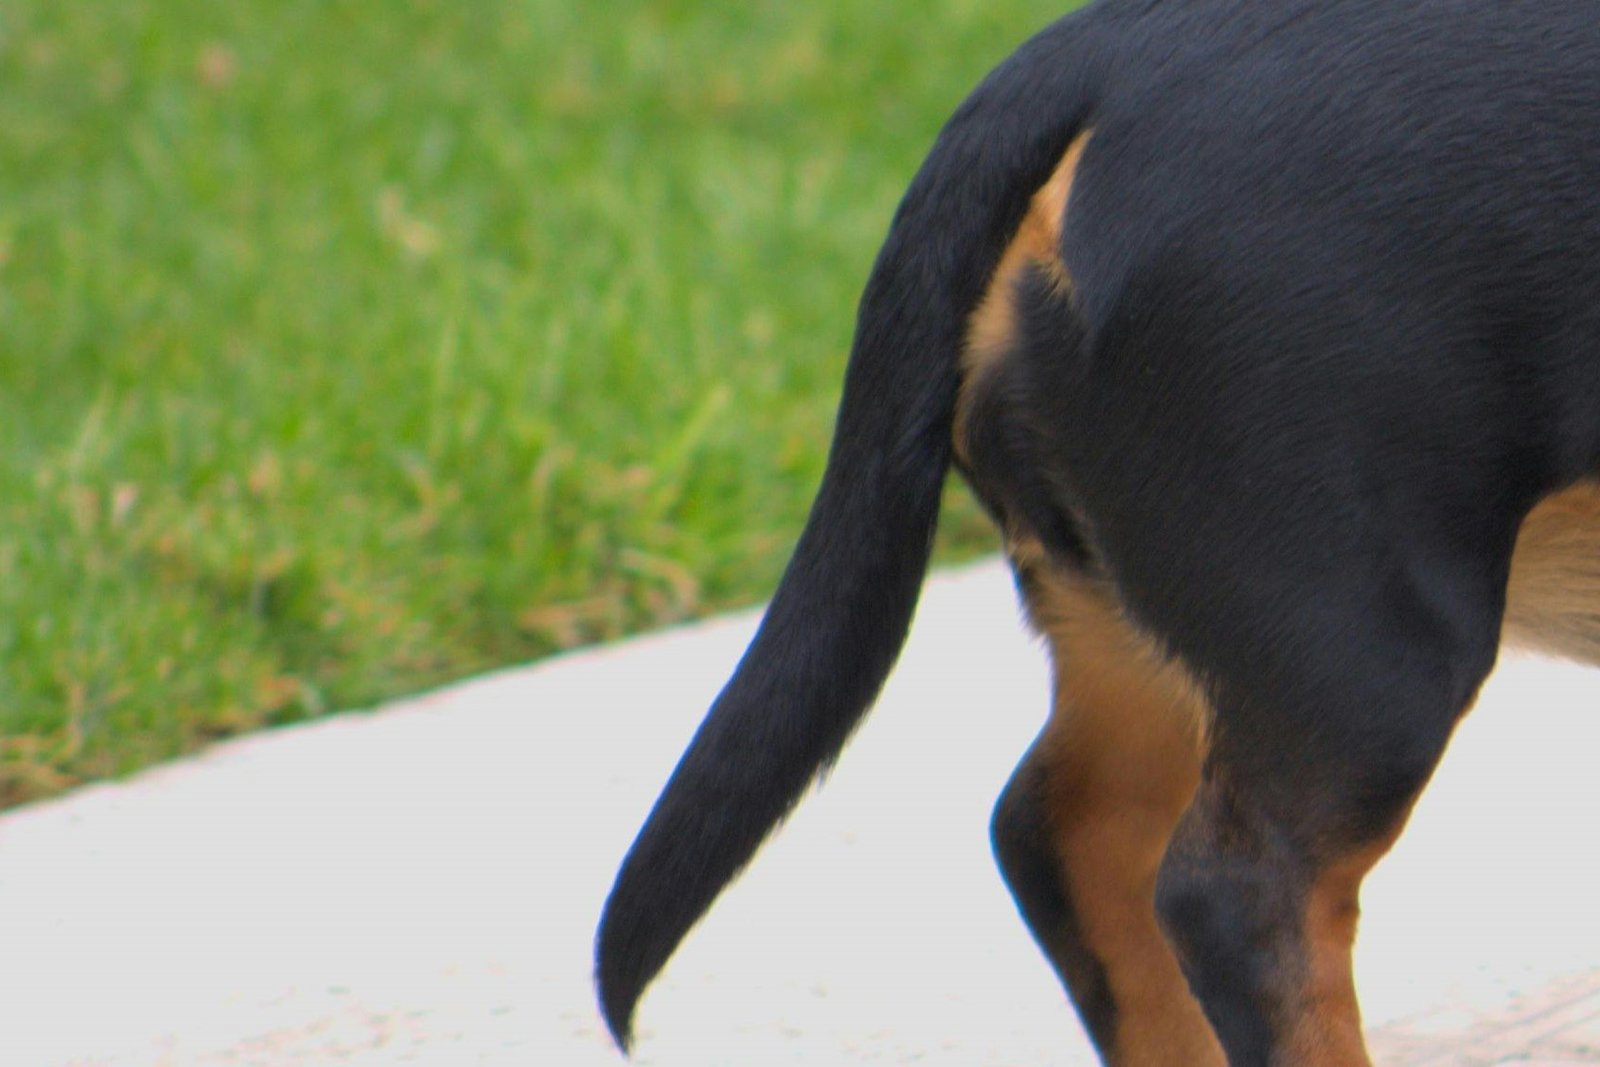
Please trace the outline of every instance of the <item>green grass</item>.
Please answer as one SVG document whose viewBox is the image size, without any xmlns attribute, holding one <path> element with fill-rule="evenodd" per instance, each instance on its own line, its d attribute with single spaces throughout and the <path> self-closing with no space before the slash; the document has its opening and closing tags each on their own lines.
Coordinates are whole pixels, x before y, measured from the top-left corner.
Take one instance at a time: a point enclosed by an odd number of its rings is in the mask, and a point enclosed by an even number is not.
<svg viewBox="0 0 1600 1067">
<path fill-rule="evenodd" d="M 895 201 L 944 116 L 987 68 L 1057 12 L 1057 4 L 952 0 L 904 5 L 532 0 L 121 0 L 111 3 L 11 0 L 0 8 L 0 806 L 136 768 L 221 736 L 369 703 L 469 673 L 762 599 L 776 580 L 820 474 L 857 294 Z M 993 536 L 959 494 L 946 518 L 945 558 L 993 545 Z"/>
</svg>

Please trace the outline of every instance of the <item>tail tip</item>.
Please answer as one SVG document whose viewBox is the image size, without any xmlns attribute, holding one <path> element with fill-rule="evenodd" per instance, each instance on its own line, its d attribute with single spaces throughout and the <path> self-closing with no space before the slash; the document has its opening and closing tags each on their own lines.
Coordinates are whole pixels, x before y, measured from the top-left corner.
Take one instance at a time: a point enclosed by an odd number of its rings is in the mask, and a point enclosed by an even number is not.
<svg viewBox="0 0 1600 1067">
<path fill-rule="evenodd" d="M 634 1005 L 630 999 L 610 996 L 603 985 L 600 991 L 601 1008 L 605 1024 L 615 1045 L 624 1056 L 630 1055 L 634 1039 L 633 1030 L 633 1013 Z"/>
<path fill-rule="evenodd" d="M 630 1056 L 634 1040 L 633 1019 L 636 996 L 616 993 L 601 982 L 598 991 L 602 1017 L 613 1042 L 624 1057 Z"/>
<path fill-rule="evenodd" d="M 597 959 L 595 982 L 597 998 L 603 1020 L 615 1045 L 625 1057 L 631 1054 L 634 1039 L 633 1018 L 642 991 L 642 984 L 625 973 L 616 965 L 615 955 L 605 951 L 605 936 L 602 932 Z"/>
</svg>

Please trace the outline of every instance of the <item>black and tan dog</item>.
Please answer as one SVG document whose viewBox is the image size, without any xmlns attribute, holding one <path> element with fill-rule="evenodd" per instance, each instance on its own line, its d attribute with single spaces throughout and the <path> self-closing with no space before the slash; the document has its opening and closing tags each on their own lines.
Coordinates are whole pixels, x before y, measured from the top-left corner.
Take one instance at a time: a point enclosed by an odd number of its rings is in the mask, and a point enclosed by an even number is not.
<svg viewBox="0 0 1600 1067">
<path fill-rule="evenodd" d="M 991 74 L 949 121 L 901 205 L 864 294 L 829 464 L 809 521 L 757 638 L 692 742 L 623 865 L 600 928 L 597 973 L 605 1013 L 623 1043 L 639 993 L 864 716 L 899 649 L 924 575 L 942 482 L 953 462 L 1002 527 L 1032 621 L 1049 639 L 1056 670 L 1053 714 L 998 803 L 994 847 L 1022 914 L 1111 1065 L 1365 1064 L 1350 958 L 1361 880 L 1392 843 L 1506 639 L 1593 661 L 1600 653 L 1600 434 L 1600 5 L 1584 0 L 1107 0 L 1046 29 Z"/>
</svg>

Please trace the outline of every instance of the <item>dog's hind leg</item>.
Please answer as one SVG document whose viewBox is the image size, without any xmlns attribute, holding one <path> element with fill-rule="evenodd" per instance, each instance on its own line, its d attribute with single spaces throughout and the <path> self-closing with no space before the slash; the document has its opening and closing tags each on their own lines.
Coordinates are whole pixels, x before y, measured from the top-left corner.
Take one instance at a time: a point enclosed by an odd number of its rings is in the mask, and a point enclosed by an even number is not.
<svg viewBox="0 0 1600 1067">
<path fill-rule="evenodd" d="M 1113 598 L 1094 580 L 1036 558 L 1018 564 L 1018 575 L 1033 622 L 1049 639 L 1056 674 L 1051 718 L 999 799 L 992 826 L 996 857 L 1025 921 L 1066 987 L 1104 1060 L 1115 1067 L 1179 1064 L 1195 1067 L 1224 1064 L 1223 1054 L 1160 931 L 1154 908 L 1156 877 L 1167 843 L 1199 780 L 1205 701 L 1179 668 L 1165 661 L 1122 617 Z"/>
<path fill-rule="evenodd" d="M 1360 574 L 1345 575 L 1368 611 L 1324 615 L 1322 630 L 1295 629 L 1296 618 L 1255 618 L 1256 648 L 1275 641 L 1272 667 L 1236 684 L 1222 681 L 1213 688 L 1216 720 L 1201 782 L 1175 833 L 1158 881 L 1158 913 L 1233 1067 L 1365 1067 L 1368 1063 L 1351 966 L 1362 880 L 1395 840 L 1492 663 L 1500 619 L 1494 569 L 1474 560 L 1443 583 L 1455 596 L 1434 602 L 1412 582 L 1422 568 L 1454 569 L 1442 556 L 1417 554 L 1389 584 Z M 1336 595 L 1323 590 L 1320 605 L 1336 604 Z"/>
</svg>

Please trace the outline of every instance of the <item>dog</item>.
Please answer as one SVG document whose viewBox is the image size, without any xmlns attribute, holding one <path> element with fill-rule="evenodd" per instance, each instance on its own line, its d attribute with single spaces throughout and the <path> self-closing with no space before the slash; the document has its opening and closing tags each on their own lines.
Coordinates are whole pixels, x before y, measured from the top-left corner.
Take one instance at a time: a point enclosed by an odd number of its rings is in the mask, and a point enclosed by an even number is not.
<svg viewBox="0 0 1600 1067">
<path fill-rule="evenodd" d="M 949 119 L 899 207 L 865 289 L 826 472 L 805 529 L 756 637 L 687 749 L 621 867 L 597 934 L 597 984 L 606 1021 L 625 1050 L 637 999 L 683 937 L 845 743 L 897 657 L 923 580 L 947 469 L 963 474 L 1000 529 L 1028 615 L 1053 655 L 1052 714 L 997 802 L 993 849 L 1022 917 L 1063 983 L 1103 1061 L 1116 1067 L 1368 1064 L 1350 963 L 1362 879 L 1394 841 L 1505 641 L 1600 663 L 1600 18 L 1594 4 L 1572 0 L 1105 0 L 1047 27 L 994 70 Z"/>
</svg>

